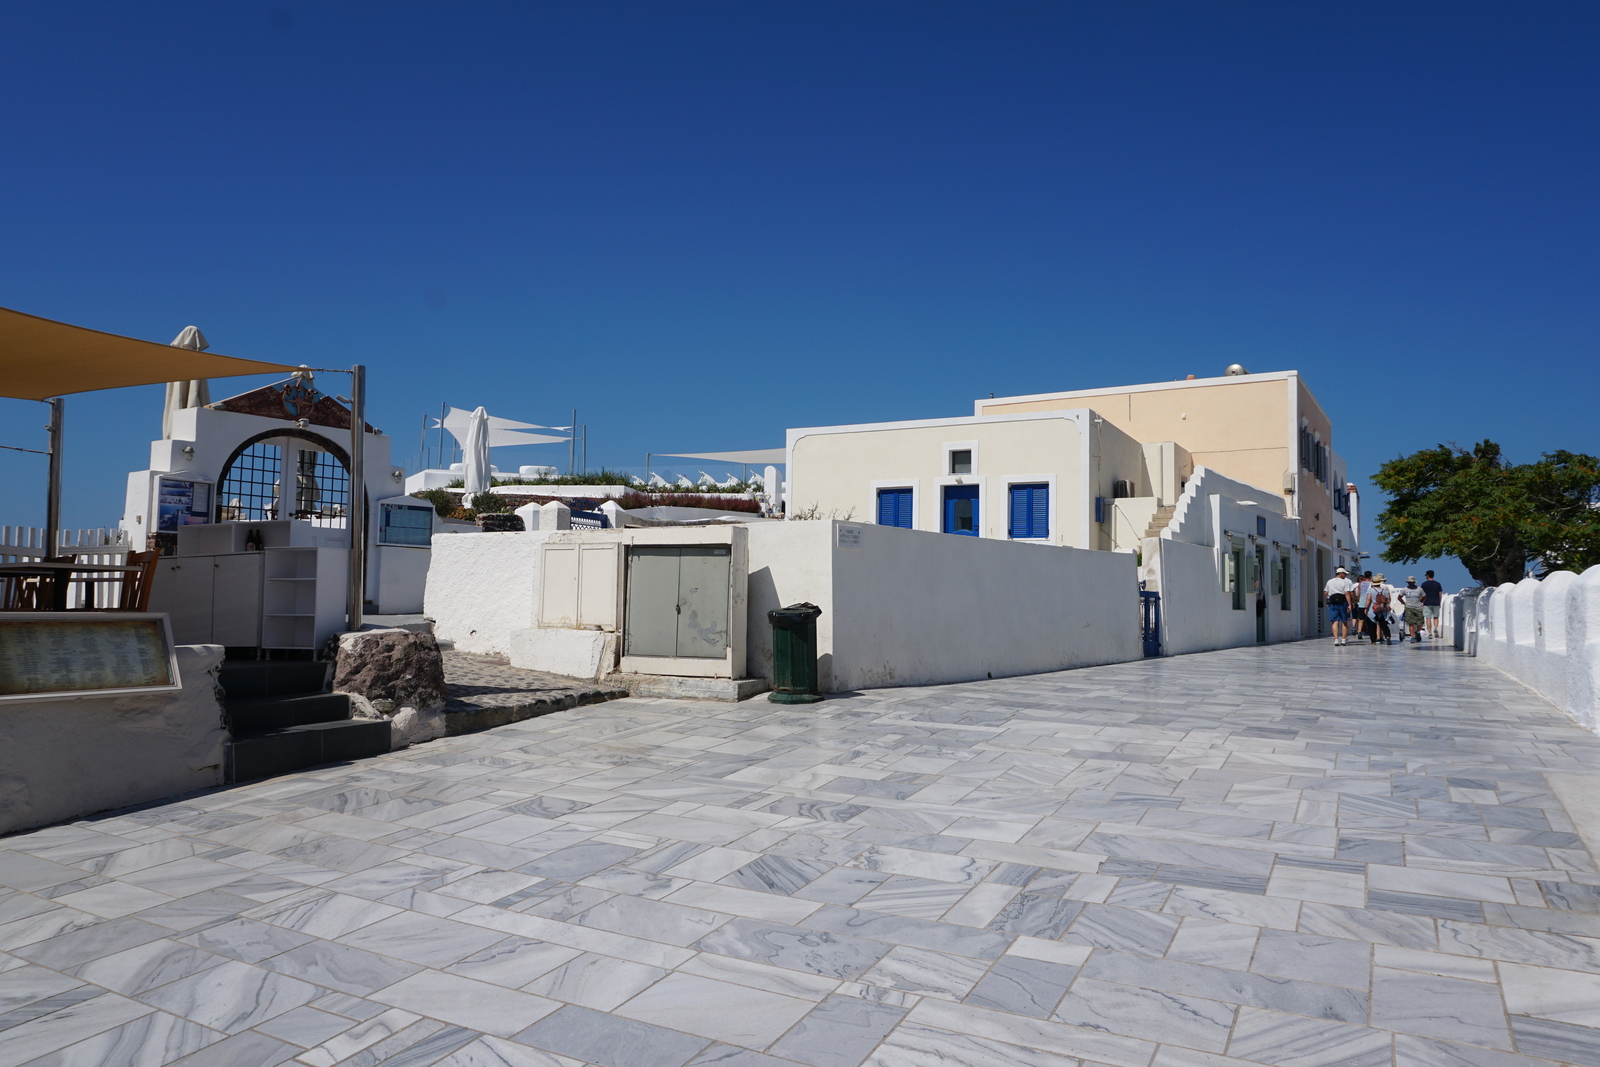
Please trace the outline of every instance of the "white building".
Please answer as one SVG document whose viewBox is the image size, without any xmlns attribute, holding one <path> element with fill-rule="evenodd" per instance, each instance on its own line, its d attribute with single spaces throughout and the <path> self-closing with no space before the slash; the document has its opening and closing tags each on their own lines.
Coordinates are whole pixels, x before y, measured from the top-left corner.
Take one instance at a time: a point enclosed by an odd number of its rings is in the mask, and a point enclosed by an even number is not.
<svg viewBox="0 0 1600 1067">
<path fill-rule="evenodd" d="M 352 494 L 350 474 L 351 418 L 347 407 L 317 390 L 309 374 L 301 375 L 208 405 L 171 412 L 171 437 L 151 442 L 150 468 L 130 473 L 121 525 L 138 547 L 161 547 L 164 557 L 200 554 L 216 556 L 239 554 L 253 529 L 269 548 L 348 549 L 347 523 Z M 367 612 L 394 614 L 420 612 L 435 518 L 430 504 L 403 496 L 404 470 L 390 463 L 390 438 L 369 426 L 361 437 L 366 472 L 361 498 L 368 514 Z M 173 563 L 165 560 L 152 591 L 157 602 L 181 591 L 185 604 L 203 599 L 196 589 L 175 590 Z M 333 574 L 318 577 L 324 602 L 332 603 Z M 275 646 L 269 623 L 257 636 L 271 647 Z M 267 612 L 272 605 L 261 600 L 263 614 L 302 615 L 308 612 Z M 180 641 L 197 639 L 199 631 L 177 635 Z M 341 626 L 345 597 L 337 597 Z M 191 623 L 175 617 L 175 628 L 183 629 Z M 246 590 L 259 599 L 271 590 Z M 328 568 L 336 568 L 335 555 L 326 556 Z"/>
</svg>

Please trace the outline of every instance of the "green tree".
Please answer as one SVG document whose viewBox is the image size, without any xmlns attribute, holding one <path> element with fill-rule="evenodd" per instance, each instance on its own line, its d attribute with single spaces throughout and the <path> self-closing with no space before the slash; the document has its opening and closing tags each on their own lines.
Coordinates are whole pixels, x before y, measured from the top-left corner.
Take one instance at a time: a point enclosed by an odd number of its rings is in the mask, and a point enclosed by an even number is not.
<svg viewBox="0 0 1600 1067">
<path fill-rule="evenodd" d="M 1520 580 L 1531 562 L 1538 564 L 1543 574 L 1562 569 L 1580 571 L 1600 562 L 1600 459 L 1563 450 L 1545 454 L 1538 462 L 1518 465 L 1506 461 L 1498 444 L 1485 439 L 1470 451 L 1446 444 L 1386 462 L 1373 480 L 1390 498 L 1377 520 L 1378 533 L 1388 546 L 1381 558 L 1396 564 L 1451 555 L 1461 561 L 1475 579 L 1488 585 Z"/>
</svg>

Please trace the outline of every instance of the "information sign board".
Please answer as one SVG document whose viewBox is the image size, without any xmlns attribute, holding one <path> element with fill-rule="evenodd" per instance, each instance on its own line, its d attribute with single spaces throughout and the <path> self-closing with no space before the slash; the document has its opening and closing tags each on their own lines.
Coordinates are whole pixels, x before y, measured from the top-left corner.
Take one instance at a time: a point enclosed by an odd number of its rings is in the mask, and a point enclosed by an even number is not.
<svg viewBox="0 0 1600 1067">
<path fill-rule="evenodd" d="M 0 614 L 0 702 L 79 696 L 94 696 L 174 691 L 182 688 L 166 614 L 46 612 Z"/>
</svg>

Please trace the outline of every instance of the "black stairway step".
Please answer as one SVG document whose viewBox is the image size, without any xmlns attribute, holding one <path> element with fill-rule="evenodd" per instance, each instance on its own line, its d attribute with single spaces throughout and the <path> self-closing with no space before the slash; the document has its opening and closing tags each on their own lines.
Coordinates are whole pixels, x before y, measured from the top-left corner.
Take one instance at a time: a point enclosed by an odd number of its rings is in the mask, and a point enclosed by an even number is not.
<svg viewBox="0 0 1600 1067">
<path fill-rule="evenodd" d="M 229 698 L 224 702 L 230 731 L 236 735 L 290 728 L 298 726 L 347 720 L 351 715 L 350 698 L 344 694 L 318 694 L 281 697 Z"/>
<path fill-rule="evenodd" d="M 391 727 L 387 720 L 345 720 L 307 724 L 236 737 L 226 748 L 226 776 L 229 783 L 287 774 L 304 768 L 384 754 L 390 751 Z"/>
<path fill-rule="evenodd" d="M 229 698 L 257 698 L 321 693 L 326 683 L 330 664 L 325 661 L 272 661 L 228 660 L 219 669 L 218 682 Z"/>
</svg>

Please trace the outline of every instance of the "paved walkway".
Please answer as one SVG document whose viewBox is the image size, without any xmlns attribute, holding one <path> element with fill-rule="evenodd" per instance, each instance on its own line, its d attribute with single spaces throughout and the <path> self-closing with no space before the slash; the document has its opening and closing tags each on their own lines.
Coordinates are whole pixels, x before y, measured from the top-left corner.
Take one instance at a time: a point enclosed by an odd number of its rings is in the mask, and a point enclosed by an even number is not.
<svg viewBox="0 0 1600 1067">
<path fill-rule="evenodd" d="M 1331 648 L 1325 641 L 936 688 L 878 691 L 807 707 L 622 700 L 428 744 L 406 752 L 0 840 L 0 1064 L 450 1065 L 653 1067 L 1065 1067 L 1082 1062 L 1132 1067 L 1600 1064 L 1600 876 L 1540 772 L 1600 770 L 1600 741 L 1494 670 L 1439 648 Z"/>
<path fill-rule="evenodd" d="M 624 688 L 606 683 L 599 684 L 557 674 L 512 667 L 505 657 L 479 655 L 446 649 L 442 654 L 447 690 L 446 716 L 447 734 L 467 733 L 516 722 L 558 711 L 607 701 L 628 695 Z"/>
</svg>

